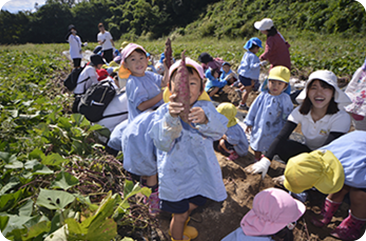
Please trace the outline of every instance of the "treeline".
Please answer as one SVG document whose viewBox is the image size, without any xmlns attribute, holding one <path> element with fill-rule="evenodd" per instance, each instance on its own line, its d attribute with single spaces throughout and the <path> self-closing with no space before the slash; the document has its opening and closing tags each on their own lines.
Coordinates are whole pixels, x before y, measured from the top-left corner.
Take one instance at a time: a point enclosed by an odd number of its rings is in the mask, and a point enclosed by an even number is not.
<svg viewBox="0 0 366 241">
<path fill-rule="evenodd" d="M 156 38 L 167 34 L 174 29 L 178 27 L 183 27 L 197 19 L 201 13 L 205 11 L 207 4 L 217 2 L 217 0 L 88 0 L 79 1 L 71 0 L 47 0 L 44 6 L 36 8 L 35 12 L 26 11 L 13 14 L 7 11 L 0 10 L 0 29 L 1 33 L 0 44 L 21 44 L 29 42 L 34 43 L 54 43 L 65 42 L 65 37 L 67 30 L 69 24 L 74 24 L 78 31 L 78 35 L 82 36 L 82 41 L 96 41 L 96 36 L 99 31 L 97 27 L 98 23 L 103 22 L 107 29 L 113 35 L 114 39 L 119 39 L 123 33 L 132 38 L 142 35 L 148 35 L 152 38 Z"/>
<path fill-rule="evenodd" d="M 83 41 L 96 41 L 97 28 L 98 22 L 103 22 L 115 39 L 119 39 L 123 34 L 124 38 L 133 39 L 143 35 L 153 39 L 175 32 L 182 35 L 187 34 L 193 34 L 199 36 L 214 36 L 218 38 L 226 36 L 232 38 L 249 36 L 257 32 L 253 27 L 253 23 L 265 17 L 272 18 L 279 29 L 302 31 L 312 31 L 325 34 L 338 33 L 353 34 L 366 32 L 366 11 L 358 1 L 340 0 L 254 0 L 139 0 L 85 0 L 76 2 L 75 0 L 47 0 L 45 5 L 37 8 L 35 12 L 21 12 L 14 14 L 1 10 L 0 15 L 0 30 L 2 34 L 0 44 L 20 44 L 29 42 L 36 43 L 53 43 L 64 42 L 68 25 L 72 23 L 76 26 Z"/>
</svg>

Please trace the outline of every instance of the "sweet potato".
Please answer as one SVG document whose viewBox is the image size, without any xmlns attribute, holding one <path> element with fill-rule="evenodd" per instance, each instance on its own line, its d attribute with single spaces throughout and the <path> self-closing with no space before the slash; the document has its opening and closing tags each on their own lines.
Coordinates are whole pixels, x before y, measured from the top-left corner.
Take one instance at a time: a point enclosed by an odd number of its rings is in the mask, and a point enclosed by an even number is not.
<svg viewBox="0 0 366 241">
<path fill-rule="evenodd" d="M 165 54 L 165 62 L 167 66 L 168 70 L 172 64 L 171 62 L 172 58 L 172 53 L 171 42 L 169 38 L 167 38 L 165 45 L 164 56 Z"/>
<path fill-rule="evenodd" d="M 174 102 L 179 102 L 183 104 L 184 109 L 179 115 L 182 120 L 187 123 L 193 128 L 194 128 L 188 120 L 188 116 L 190 112 L 190 99 L 189 78 L 188 71 L 187 69 L 185 59 L 185 51 L 183 51 L 181 55 L 181 61 L 179 67 L 178 67 L 174 82 L 174 88 L 173 92 L 177 95 L 174 100 Z"/>
</svg>

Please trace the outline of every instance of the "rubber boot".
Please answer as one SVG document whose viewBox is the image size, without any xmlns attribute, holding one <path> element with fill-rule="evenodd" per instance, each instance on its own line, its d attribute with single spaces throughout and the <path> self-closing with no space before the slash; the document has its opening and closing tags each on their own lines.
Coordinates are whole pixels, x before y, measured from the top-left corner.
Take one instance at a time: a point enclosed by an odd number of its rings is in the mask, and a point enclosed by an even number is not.
<svg viewBox="0 0 366 241">
<path fill-rule="evenodd" d="M 198 232 L 197 229 L 191 226 L 188 226 L 188 222 L 190 221 L 190 217 L 189 216 L 185 222 L 184 226 L 183 235 L 184 235 L 190 238 L 190 239 L 194 239 L 198 236 Z M 168 231 L 169 235 L 171 235 L 170 230 Z M 174 216 L 174 215 L 175 214 L 171 215 Z"/>
<path fill-rule="evenodd" d="M 188 237 L 184 235 L 183 238 L 183 240 L 176 240 L 172 237 L 171 236 L 171 241 L 188 241 L 192 240 Z"/>
<path fill-rule="evenodd" d="M 342 221 L 340 225 L 329 234 L 339 239 L 348 241 L 349 240 L 357 240 L 363 235 L 364 229 L 362 233 L 361 232 L 363 226 L 366 222 L 366 219 L 361 219 L 357 218 L 350 213 L 352 212 L 350 212 L 348 217 Z"/>
<path fill-rule="evenodd" d="M 341 203 L 334 202 L 326 198 L 322 209 L 320 214 L 321 218 L 319 219 L 318 219 L 314 217 L 311 221 L 314 225 L 318 227 L 322 227 L 330 222 L 334 214 L 337 210 L 341 204 Z"/>
</svg>

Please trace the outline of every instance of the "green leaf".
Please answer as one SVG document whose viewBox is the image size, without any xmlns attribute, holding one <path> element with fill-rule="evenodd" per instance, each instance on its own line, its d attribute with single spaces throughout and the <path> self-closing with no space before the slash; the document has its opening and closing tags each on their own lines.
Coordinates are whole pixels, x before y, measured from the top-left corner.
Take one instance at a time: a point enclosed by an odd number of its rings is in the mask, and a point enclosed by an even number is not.
<svg viewBox="0 0 366 241">
<path fill-rule="evenodd" d="M 120 241 L 133 241 L 135 240 L 129 237 L 125 237 Z"/>
<path fill-rule="evenodd" d="M 66 225 L 67 223 L 68 233 L 68 241 L 74 241 L 84 240 L 87 233 L 88 229 L 82 227 L 75 219 L 71 218 L 67 219 L 65 221 Z"/>
<path fill-rule="evenodd" d="M 17 160 L 15 160 L 6 165 L 4 167 L 8 169 L 19 169 L 23 168 L 24 164 L 23 166 L 23 163 Z"/>
<path fill-rule="evenodd" d="M 4 152 L 0 152 L 0 159 L 1 159 L 6 163 L 8 164 L 13 162 L 17 160 L 16 156 L 14 155 L 10 155 L 10 153 Z"/>
<path fill-rule="evenodd" d="M 114 216 L 115 218 L 118 214 L 119 213 L 123 213 L 127 210 L 126 209 L 130 207 L 130 205 L 128 202 L 128 198 L 132 197 L 132 196 L 138 194 L 136 193 L 141 193 L 148 197 L 150 196 L 151 192 L 150 188 L 144 187 L 142 189 L 138 182 L 134 185 L 133 186 L 133 182 L 128 180 L 125 180 L 124 189 L 124 197 L 122 201 L 119 205 L 118 207 L 115 211 Z"/>
<path fill-rule="evenodd" d="M 18 202 L 22 197 L 22 195 L 24 191 L 24 189 L 21 189 L 14 193 L 6 194 L 0 196 L 0 212 L 9 210 L 16 206 Z"/>
<path fill-rule="evenodd" d="M 32 174 L 33 175 L 43 175 L 52 174 L 55 172 L 53 171 L 46 166 L 42 164 L 39 164 L 35 166 L 33 171 Z"/>
<path fill-rule="evenodd" d="M 110 218 L 105 220 L 101 220 L 98 222 L 93 222 L 90 226 L 87 234 L 86 239 L 92 241 L 108 241 L 113 239 L 117 234 L 117 225 L 115 221 Z"/>
<path fill-rule="evenodd" d="M 67 226 L 66 224 L 60 228 L 46 237 L 44 240 L 45 241 L 61 241 L 68 240 L 67 237 L 66 233 L 68 232 L 67 230 Z"/>
<path fill-rule="evenodd" d="M 53 190 L 49 190 L 43 189 L 41 187 L 39 195 L 36 202 L 37 205 L 43 206 L 51 210 L 55 210 L 56 209 L 60 210 L 64 208 L 69 204 L 75 200 L 75 198 L 72 194 L 62 191 Z"/>
<path fill-rule="evenodd" d="M 12 190 L 11 189 L 21 183 L 18 181 L 11 181 L 13 182 L 8 182 L 6 185 L 1 188 L 0 192 L 0 196 L 1 196 L 7 192 L 8 190 Z"/>
<path fill-rule="evenodd" d="M 9 218 L 9 216 L 0 216 L 0 230 L 4 230 L 7 225 Z"/>
<path fill-rule="evenodd" d="M 33 219 L 33 217 L 27 217 L 15 215 L 11 215 L 7 216 L 9 217 L 8 223 L 4 230 L 3 229 L 2 233 L 6 238 L 8 232 L 9 233 L 10 233 L 18 229 L 24 229 L 24 225 L 29 221 Z"/>
<path fill-rule="evenodd" d="M 29 154 L 29 159 L 36 159 L 40 160 L 44 158 L 45 158 L 45 154 L 39 149 L 35 149 L 30 153 Z"/>
<path fill-rule="evenodd" d="M 32 199 L 29 199 L 20 209 L 19 207 L 18 215 L 21 216 L 31 216 L 32 214 L 33 209 L 33 205 L 34 203 Z"/>
<path fill-rule="evenodd" d="M 38 161 L 34 159 L 35 160 L 30 160 L 26 161 L 25 165 L 24 163 L 24 168 L 27 169 L 33 169 L 35 166 L 40 164 L 40 162 L 38 162 Z"/>
<path fill-rule="evenodd" d="M 27 235 L 23 240 L 30 240 L 37 237 L 37 236 L 41 235 L 50 231 L 51 223 L 50 221 L 43 221 L 41 222 L 36 224 L 30 227 L 30 228 Z"/>
<path fill-rule="evenodd" d="M 64 163 L 66 164 L 70 161 L 60 156 L 60 154 L 56 153 L 52 153 L 52 154 L 47 156 L 43 158 L 42 159 L 42 164 L 47 165 L 55 166 L 59 166 Z"/>
<path fill-rule="evenodd" d="M 79 184 L 79 180 L 68 172 L 60 172 L 56 177 L 56 178 L 53 182 L 51 187 L 56 188 L 60 188 L 66 191 L 67 189 L 71 188 L 71 187 Z"/>
</svg>

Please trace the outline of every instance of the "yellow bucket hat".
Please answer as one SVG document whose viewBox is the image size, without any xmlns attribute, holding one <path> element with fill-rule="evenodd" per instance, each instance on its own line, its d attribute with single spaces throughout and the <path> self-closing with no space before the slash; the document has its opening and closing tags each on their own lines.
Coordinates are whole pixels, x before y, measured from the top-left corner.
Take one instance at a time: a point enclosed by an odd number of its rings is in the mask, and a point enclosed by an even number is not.
<svg viewBox="0 0 366 241">
<path fill-rule="evenodd" d="M 295 193 L 300 193 L 313 187 L 325 194 L 335 193 L 342 189 L 345 179 L 343 167 L 339 160 L 334 155 L 331 151 L 325 150 L 323 151 L 317 150 L 310 153 L 303 153 L 289 159 L 284 174 L 285 178 L 284 183 L 285 188 Z"/>
<path fill-rule="evenodd" d="M 165 103 L 168 103 L 170 101 L 169 98 L 171 96 L 171 92 L 170 92 L 168 87 L 167 86 L 164 90 L 163 95 L 163 99 Z M 209 96 L 206 91 L 203 91 L 201 95 L 199 96 L 197 100 L 211 101 L 210 97 Z"/>
<path fill-rule="evenodd" d="M 123 43 L 122 41 L 121 47 L 122 49 L 126 47 L 129 43 L 130 42 L 125 41 Z"/>
<path fill-rule="evenodd" d="M 290 71 L 287 67 L 281 66 L 276 66 L 272 68 L 269 73 L 268 79 L 276 80 L 284 82 L 288 84 L 290 79 Z"/>
<path fill-rule="evenodd" d="M 235 117 L 237 113 L 237 110 L 235 106 L 231 103 L 221 103 L 216 109 L 219 113 L 223 115 L 227 118 L 229 122 L 228 121 L 227 127 L 229 127 L 233 126 L 237 124 L 239 120 Z"/>
</svg>

